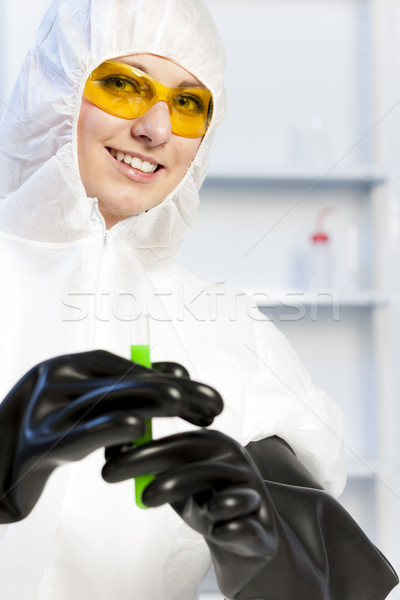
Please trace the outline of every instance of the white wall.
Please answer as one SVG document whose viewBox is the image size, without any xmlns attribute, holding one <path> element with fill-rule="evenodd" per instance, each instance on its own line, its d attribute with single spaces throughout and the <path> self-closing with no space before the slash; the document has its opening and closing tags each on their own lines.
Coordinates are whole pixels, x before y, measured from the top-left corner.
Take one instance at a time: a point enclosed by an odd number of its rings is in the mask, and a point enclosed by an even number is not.
<svg viewBox="0 0 400 600">
<path fill-rule="evenodd" d="M 365 42 L 365 34 L 370 27 L 366 2 L 362 0 L 247 0 L 244 11 L 242 0 L 208 0 L 208 5 L 217 22 L 228 51 L 227 83 L 229 108 L 228 116 L 215 147 L 215 169 L 239 172 L 245 167 L 246 171 L 255 175 L 291 165 L 300 167 L 316 165 L 330 167 L 339 160 L 343 168 L 351 165 L 371 162 L 371 138 L 357 144 L 372 120 L 371 96 L 368 92 L 369 47 Z M 247 103 L 248 97 L 255 98 L 251 108 Z"/>
<path fill-rule="evenodd" d="M 36 0 L 31 2 L 28 0 L 1 0 L 0 9 L 1 56 L 0 59 L 0 97 L 3 102 L 7 101 L 11 90 L 24 58 L 32 43 L 38 26 L 45 12 L 50 5 L 51 0 Z"/>
</svg>

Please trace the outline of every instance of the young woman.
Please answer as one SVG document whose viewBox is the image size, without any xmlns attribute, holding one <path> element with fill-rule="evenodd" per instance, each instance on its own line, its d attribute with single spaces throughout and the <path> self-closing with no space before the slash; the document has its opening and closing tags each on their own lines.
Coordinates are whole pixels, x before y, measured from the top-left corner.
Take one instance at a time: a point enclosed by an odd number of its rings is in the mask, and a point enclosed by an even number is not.
<svg viewBox="0 0 400 600">
<path fill-rule="evenodd" d="M 225 55 L 211 19 L 201 0 L 58 0 L 52 5 L 39 30 L 36 43 L 28 55 L 0 127 L 0 240 L 1 276 L 6 285 L 0 299 L 2 388 L 0 411 L 0 596 L 16 600 L 195 599 L 200 582 L 212 562 L 222 594 L 231 599 L 382 600 L 397 582 L 395 572 L 328 492 L 338 494 L 344 486 L 340 413 L 333 403 L 312 384 L 293 352 L 274 326 L 253 310 L 244 295 L 198 279 L 173 264 L 184 235 L 192 227 L 213 135 L 224 114 L 223 69 Z M 148 323 L 153 370 L 126 359 L 145 318 Z M 134 503 L 132 477 L 155 475 L 141 495 L 146 511 Z M 152 419 L 154 441 L 138 447 L 131 446 L 145 431 Z"/>
</svg>

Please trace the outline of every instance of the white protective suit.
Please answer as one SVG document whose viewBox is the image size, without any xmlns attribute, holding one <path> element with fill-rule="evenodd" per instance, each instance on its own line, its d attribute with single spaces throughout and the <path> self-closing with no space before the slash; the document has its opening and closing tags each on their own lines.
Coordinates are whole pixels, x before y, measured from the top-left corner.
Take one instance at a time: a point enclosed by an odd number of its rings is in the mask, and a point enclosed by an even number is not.
<svg viewBox="0 0 400 600">
<path fill-rule="evenodd" d="M 200 280 L 173 264 L 184 234 L 193 226 L 198 202 L 198 192 L 206 173 L 210 142 L 224 114 L 223 70 L 224 52 L 213 23 L 201 0 L 57 0 L 48 12 L 38 32 L 36 43 L 26 58 L 0 127 L 0 276 L 4 286 L 0 297 L 1 341 L 1 398 L 32 365 L 55 355 L 100 348 L 128 356 L 139 312 L 149 312 L 152 360 L 174 360 L 186 366 L 192 377 L 215 387 L 224 397 L 225 409 L 212 426 L 245 443 L 275 434 L 285 439 L 321 484 L 336 495 L 344 486 L 341 438 L 341 415 L 335 405 L 313 384 L 284 338 L 241 294 Z M 0 528 L 0 597 L 5 600 L 190 600 L 196 598 L 198 585 L 210 565 L 208 549 L 201 536 L 189 529 L 169 506 L 143 511 L 135 507 L 131 482 L 109 485 L 99 476 L 104 456 L 100 450 L 82 461 L 55 471 L 34 511 L 23 521 Z M 89 73 L 106 59 L 137 53 L 151 53 L 170 58 L 204 83 L 213 93 L 214 109 L 211 125 L 185 178 L 163 203 L 143 214 L 126 219 L 107 231 L 95 199 L 87 198 L 79 176 L 77 156 L 77 124 L 83 87 Z M 191 428 L 186 422 L 167 418 L 154 423 L 154 437 Z"/>
</svg>

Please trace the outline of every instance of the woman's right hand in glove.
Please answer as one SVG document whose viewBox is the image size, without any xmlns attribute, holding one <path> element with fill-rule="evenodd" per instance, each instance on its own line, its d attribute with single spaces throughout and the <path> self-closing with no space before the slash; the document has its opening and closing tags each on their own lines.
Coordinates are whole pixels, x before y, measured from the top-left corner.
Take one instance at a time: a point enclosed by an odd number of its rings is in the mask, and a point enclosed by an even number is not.
<svg viewBox="0 0 400 600">
<path fill-rule="evenodd" d="M 180 417 L 193 424 L 200 426 L 209 426 L 222 409 L 222 400 L 218 392 L 206 385 L 192 381 L 183 367 L 174 363 L 157 363 L 150 369 L 105 351 L 100 350 L 56 357 L 40 363 L 28 372 L 15 386 L 0 405 L 0 524 L 21 520 L 29 514 L 39 498 L 49 476 L 56 467 L 66 462 L 80 460 L 96 449 L 129 443 L 145 434 L 145 420 L 155 417 Z"/>
</svg>

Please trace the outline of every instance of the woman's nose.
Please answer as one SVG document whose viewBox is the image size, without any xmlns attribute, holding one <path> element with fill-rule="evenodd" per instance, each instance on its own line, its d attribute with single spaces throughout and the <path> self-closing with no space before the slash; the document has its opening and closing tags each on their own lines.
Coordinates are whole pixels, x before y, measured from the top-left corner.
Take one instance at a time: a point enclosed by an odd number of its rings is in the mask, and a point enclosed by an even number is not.
<svg viewBox="0 0 400 600">
<path fill-rule="evenodd" d="M 153 146 L 161 145 L 169 141 L 171 137 L 171 122 L 167 103 L 163 101 L 159 101 L 150 108 L 142 115 L 132 120 L 131 129 L 132 136 L 148 145 Z"/>
</svg>

